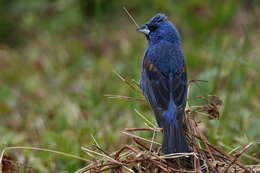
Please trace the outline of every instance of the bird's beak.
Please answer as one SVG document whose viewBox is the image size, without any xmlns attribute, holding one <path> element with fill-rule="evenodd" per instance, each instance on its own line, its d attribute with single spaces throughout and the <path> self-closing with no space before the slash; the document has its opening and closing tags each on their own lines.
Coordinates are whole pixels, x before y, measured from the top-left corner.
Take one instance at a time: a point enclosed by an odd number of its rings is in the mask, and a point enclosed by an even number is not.
<svg viewBox="0 0 260 173">
<path fill-rule="evenodd" d="M 145 35 L 149 35 L 150 31 L 147 26 L 148 25 L 143 25 L 145 26 L 142 26 L 138 28 L 137 27 L 137 31 L 144 33 Z"/>
</svg>

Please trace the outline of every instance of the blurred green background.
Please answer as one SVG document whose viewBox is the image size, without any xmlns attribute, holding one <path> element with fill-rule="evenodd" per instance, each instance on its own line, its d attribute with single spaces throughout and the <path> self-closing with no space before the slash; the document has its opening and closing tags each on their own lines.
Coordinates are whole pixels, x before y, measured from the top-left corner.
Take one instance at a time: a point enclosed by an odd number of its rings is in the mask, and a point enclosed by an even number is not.
<svg viewBox="0 0 260 173">
<path fill-rule="evenodd" d="M 185 1 L 177 0 L 166 1 L 154 0 L 134 0 L 128 1 L 118 0 L 0 0 L 0 145 L 2 149 L 7 146 L 30 146 L 47 148 L 89 158 L 79 147 L 93 144 L 91 133 L 106 151 L 112 151 L 131 141 L 120 133 L 125 127 L 145 127 L 142 119 L 135 114 L 135 109 L 147 115 L 154 122 L 151 110 L 145 102 L 139 102 L 119 100 L 111 100 L 104 97 L 105 94 L 117 94 L 136 97 L 142 96 L 123 83 L 112 71 L 117 71 L 129 80 L 134 79 L 139 81 L 140 63 L 146 44 L 144 36 L 136 32 L 134 24 L 122 9 L 124 5 L 134 17 L 139 25 L 144 23 L 158 11 L 168 15 L 178 28 L 182 36 L 182 46 L 184 50 L 190 79 L 196 79 L 207 80 L 207 83 L 198 83 L 191 88 L 190 105 L 196 105 L 201 104 L 195 96 L 217 95 L 223 99 L 224 104 L 221 108 L 221 120 L 210 120 L 200 117 L 204 131 L 212 144 L 216 144 L 226 151 L 260 138 L 260 93 L 259 89 L 260 83 L 259 77 L 260 67 L 260 2 L 256 0 L 231 0 L 227 1 L 197 0 L 189 0 Z M 73 172 L 86 165 L 83 161 L 59 156 L 50 153 L 15 150 L 7 153 L 20 161 L 42 172 Z M 246 152 L 254 158 L 241 157 L 244 163 L 257 164 L 256 158 L 260 157 L 260 147 L 256 145 Z M 148 137 L 152 134 L 141 134 Z"/>
</svg>

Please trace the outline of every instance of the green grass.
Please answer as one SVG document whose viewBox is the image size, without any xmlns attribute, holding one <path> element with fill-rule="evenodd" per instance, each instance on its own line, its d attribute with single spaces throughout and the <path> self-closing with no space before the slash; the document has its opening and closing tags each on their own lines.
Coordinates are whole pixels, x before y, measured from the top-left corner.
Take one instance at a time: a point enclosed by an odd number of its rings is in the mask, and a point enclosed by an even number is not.
<svg viewBox="0 0 260 173">
<path fill-rule="evenodd" d="M 219 146 L 229 146 L 224 150 L 231 151 L 228 147 L 234 148 L 259 139 L 260 109 L 259 75 L 260 69 L 259 53 L 260 34 L 256 19 L 259 7 L 255 1 L 255 6 L 248 11 L 243 4 L 232 1 L 217 6 L 209 1 L 192 1 L 173 3 L 169 2 L 149 1 L 152 5 L 147 7 L 145 2 L 125 4 L 123 1 L 117 4 L 114 0 L 108 7 L 105 1 L 91 1 L 93 6 L 86 5 L 84 8 L 94 10 L 91 14 L 81 9 L 79 1 L 71 4 L 58 1 L 53 6 L 55 12 L 47 16 L 39 10 L 47 9 L 49 3 L 43 1 L 43 5 L 37 5 L 32 2 L 30 7 L 20 2 L 14 3 L 10 8 L 9 14 L 15 16 L 23 14 L 22 21 L 15 26 L 10 26 L 15 30 L 16 42 L 13 37 L 0 44 L 0 146 L 28 146 L 46 148 L 88 158 L 81 150 L 80 146 L 90 146 L 93 142 L 91 133 L 104 150 L 112 151 L 130 141 L 120 133 L 126 127 L 144 127 L 144 121 L 136 114 L 135 109 L 146 115 L 154 122 L 150 107 L 144 102 L 107 99 L 104 95 L 109 94 L 124 95 L 134 97 L 141 97 L 141 95 L 123 83 L 113 72 L 117 71 L 129 80 L 134 79 L 139 81 L 140 63 L 146 44 L 145 38 L 135 31 L 135 26 L 124 13 L 122 6 L 126 6 L 140 25 L 158 11 L 167 13 L 170 19 L 174 21 L 181 32 L 184 50 L 188 68 L 189 79 L 196 79 L 207 80 L 207 83 L 198 83 L 191 88 L 190 105 L 202 104 L 195 96 L 212 94 L 220 96 L 224 101 L 221 111 L 220 120 L 209 120 L 199 117 L 202 121 L 202 128 L 211 142 Z M 42 172 L 75 171 L 86 164 L 76 159 L 58 156 L 52 153 L 15 150 L 7 153 Z M 260 145 L 249 148 L 248 154 L 259 158 Z M 245 163 L 257 164 L 254 161 L 244 158 Z M 241 21 L 240 15 L 245 15 L 246 22 Z M 87 13 L 85 17 L 82 11 Z"/>
</svg>

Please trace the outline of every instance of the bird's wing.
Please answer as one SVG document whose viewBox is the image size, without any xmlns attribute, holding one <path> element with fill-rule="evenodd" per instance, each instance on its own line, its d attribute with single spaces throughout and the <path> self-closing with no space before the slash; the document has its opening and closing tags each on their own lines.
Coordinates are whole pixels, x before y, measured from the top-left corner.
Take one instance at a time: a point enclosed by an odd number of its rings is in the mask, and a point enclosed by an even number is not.
<svg viewBox="0 0 260 173">
<path fill-rule="evenodd" d="M 170 52 L 175 50 L 169 49 L 165 50 L 166 47 L 161 45 L 153 50 L 155 54 L 150 55 L 147 52 L 143 60 L 142 68 L 143 68 L 141 79 L 141 87 L 146 98 L 150 104 L 156 114 L 158 112 L 162 112 L 166 110 L 168 106 L 170 99 L 170 92 L 172 92 L 173 99 L 175 104 L 177 108 L 180 107 L 185 107 L 187 94 L 187 76 L 184 63 L 176 64 L 174 63 L 183 61 L 182 57 L 176 57 L 176 52 Z M 168 71 L 174 71 L 173 78 L 174 79 L 170 80 Z M 159 57 L 155 58 L 150 56 L 160 56 L 159 52 L 163 52 L 162 55 L 166 57 Z M 182 60 L 177 60 L 173 58 L 179 58 Z M 174 69 L 163 69 L 165 68 L 176 68 Z M 161 48 L 163 50 L 157 50 Z M 154 58 L 157 61 L 153 61 Z M 170 81 L 173 83 L 170 85 Z"/>
</svg>

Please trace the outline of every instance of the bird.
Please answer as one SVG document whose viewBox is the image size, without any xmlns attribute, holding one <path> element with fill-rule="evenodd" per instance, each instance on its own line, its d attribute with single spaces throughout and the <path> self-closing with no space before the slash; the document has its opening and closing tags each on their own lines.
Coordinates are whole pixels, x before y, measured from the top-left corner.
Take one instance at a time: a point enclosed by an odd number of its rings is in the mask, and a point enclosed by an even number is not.
<svg viewBox="0 0 260 173">
<path fill-rule="evenodd" d="M 185 112 L 187 97 L 187 75 L 185 62 L 183 52 L 181 46 L 181 40 L 180 35 L 174 24 L 168 20 L 166 14 L 158 13 L 142 26 L 136 30 L 144 34 L 147 40 L 148 44 L 143 57 L 141 65 L 141 72 L 139 85 L 147 101 L 150 105 L 154 113 L 158 126 L 163 129 L 162 154 L 185 153 L 189 152 L 189 149 L 183 126 L 183 119 Z"/>
</svg>

